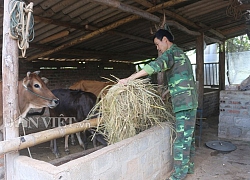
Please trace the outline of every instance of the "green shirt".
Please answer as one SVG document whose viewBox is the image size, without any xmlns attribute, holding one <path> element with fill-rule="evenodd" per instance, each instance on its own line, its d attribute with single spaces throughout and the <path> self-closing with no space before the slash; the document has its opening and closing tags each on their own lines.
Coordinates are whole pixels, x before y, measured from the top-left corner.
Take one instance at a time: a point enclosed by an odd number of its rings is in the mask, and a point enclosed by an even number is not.
<svg viewBox="0 0 250 180">
<path fill-rule="evenodd" d="M 173 109 L 174 112 L 178 112 L 184 110 L 192 109 L 196 109 L 198 106 L 196 85 L 193 74 L 192 66 L 189 59 L 183 51 L 176 45 L 174 44 L 154 61 L 151 62 L 144 67 L 144 69 L 149 75 L 164 71 L 166 76 L 168 87 L 171 96 Z"/>
</svg>

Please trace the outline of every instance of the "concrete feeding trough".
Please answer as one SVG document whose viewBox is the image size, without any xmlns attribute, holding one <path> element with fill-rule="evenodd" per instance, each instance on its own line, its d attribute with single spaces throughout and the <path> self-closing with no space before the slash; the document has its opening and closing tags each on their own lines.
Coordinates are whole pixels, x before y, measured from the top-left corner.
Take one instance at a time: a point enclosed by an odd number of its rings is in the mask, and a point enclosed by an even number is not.
<svg viewBox="0 0 250 180">
<path fill-rule="evenodd" d="M 173 162 L 171 150 L 171 131 L 167 124 L 168 123 L 161 123 L 161 126 L 155 126 L 147 130 L 142 132 L 135 136 L 121 141 L 103 148 L 90 154 L 68 162 L 59 166 L 55 166 L 46 162 L 33 159 L 26 156 L 19 156 L 14 161 L 14 167 L 15 171 L 13 176 L 15 180 L 31 180 L 36 179 L 51 180 L 55 179 L 66 180 L 84 179 L 87 180 L 100 179 L 98 180 L 111 179 L 166 179 L 172 170 Z"/>
</svg>

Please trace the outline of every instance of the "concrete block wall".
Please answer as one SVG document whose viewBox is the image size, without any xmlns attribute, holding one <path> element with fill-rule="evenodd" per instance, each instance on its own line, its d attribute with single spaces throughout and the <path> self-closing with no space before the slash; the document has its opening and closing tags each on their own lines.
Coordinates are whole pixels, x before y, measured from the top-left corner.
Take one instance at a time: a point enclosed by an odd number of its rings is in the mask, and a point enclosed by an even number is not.
<svg viewBox="0 0 250 180">
<path fill-rule="evenodd" d="M 218 136 L 222 138 L 250 141 L 250 91 L 225 90 L 220 92 L 220 112 L 219 119 Z"/>
<path fill-rule="evenodd" d="M 88 155 L 71 161 L 57 167 L 46 162 L 37 160 L 24 156 L 20 156 L 16 158 L 14 163 L 15 167 L 14 180 L 32 180 L 36 179 L 51 180 L 96 180 L 123 180 L 127 179 L 132 180 L 165 180 L 170 174 L 173 164 L 173 159 L 171 155 L 170 129 L 166 123 L 162 123 L 162 127 L 158 126 L 153 127 L 133 137 L 124 140 L 101 149 Z"/>
</svg>

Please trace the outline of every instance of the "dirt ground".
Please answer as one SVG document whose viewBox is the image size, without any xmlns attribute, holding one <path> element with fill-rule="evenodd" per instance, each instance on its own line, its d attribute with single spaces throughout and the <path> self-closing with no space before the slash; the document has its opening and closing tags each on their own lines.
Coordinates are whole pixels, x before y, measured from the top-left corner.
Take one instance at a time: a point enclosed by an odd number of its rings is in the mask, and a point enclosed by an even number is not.
<svg viewBox="0 0 250 180">
<path fill-rule="evenodd" d="M 185 180 L 211 180 L 215 179 L 218 180 L 250 180 L 250 142 L 218 138 L 218 128 L 219 116 L 211 117 L 203 121 L 205 125 L 202 131 L 202 136 L 201 147 L 196 147 L 195 166 L 195 173 L 187 176 Z M 221 152 L 208 148 L 205 143 L 211 141 L 218 141 L 216 140 L 225 141 L 229 141 L 238 148 L 234 151 L 228 152 Z"/>
<path fill-rule="evenodd" d="M 195 165 L 195 173 L 187 176 L 185 180 L 214 180 L 212 179 L 221 180 L 250 180 L 250 142 L 233 140 L 226 139 L 222 139 L 218 138 L 218 124 L 219 120 L 218 116 L 214 116 L 203 120 L 203 126 L 201 142 L 201 146 L 196 148 Z M 47 162 L 55 159 L 54 155 L 51 151 L 49 147 L 49 142 L 47 142 L 30 148 L 31 154 L 34 159 L 42 160 Z M 215 140 L 228 141 L 235 145 L 238 148 L 234 151 L 230 152 L 220 152 L 209 148 L 204 144 L 209 141 L 217 141 Z M 64 151 L 64 147 L 63 138 L 58 140 L 59 151 L 60 151 L 62 157 L 66 156 L 66 153 Z M 75 146 L 69 145 L 70 151 L 71 154 L 82 151 L 82 148 L 78 145 Z M 20 150 L 20 154 L 28 156 L 28 149 Z M 93 147 L 90 141 L 88 149 Z"/>
<path fill-rule="evenodd" d="M 29 120 L 25 121 L 24 126 L 24 131 L 22 126 L 20 125 L 19 131 L 20 135 L 34 133 L 49 129 L 51 128 L 48 125 L 48 119 L 49 113 L 47 108 L 42 116 L 32 116 Z M 26 149 L 20 150 L 20 155 L 24 155 L 40 160 L 47 162 L 49 162 L 56 159 L 55 155 L 53 154 L 51 149 L 50 148 L 50 142 L 46 142 L 41 144 L 28 148 L 30 149 Z M 75 138 L 76 145 L 71 145 L 69 137 L 69 146 L 70 154 L 78 153 L 83 151 L 83 149 L 79 144 L 75 135 L 74 134 Z M 64 150 L 64 138 L 60 138 L 58 139 L 57 140 L 57 144 L 59 151 L 61 159 L 62 158 L 68 155 Z M 91 140 L 91 136 L 88 139 L 88 144 L 87 149 L 89 149 L 93 148 L 93 144 Z M 43 119 L 40 117 L 44 117 Z M 32 112 L 32 111 L 33 110 L 29 111 Z M 26 131 L 25 132 L 25 133 L 22 132 Z"/>
<path fill-rule="evenodd" d="M 35 159 L 40 160 L 47 162 L 53 161 L 57 159 L 55 155 L 53 154 L 51 149 L 50 148 L 50 142 L 46 142 L 29 148 L 29 151 L 28 149 L 24 149 L 20 151 L 20 155 L 25 155 L 31 157 Z M 87 153 L 92 149 L 94 150 L 93 144 L 91 140 L 91 137 L 88 138 L 88 142 L 87 149 L 89 151 L 84 151 L 82 147 L 79 144 L 76 137 L 75 135 L 75 140 L 76 144 L 72 146 L 70 142 L 69 145 L 70 154 L 67 154 L 64 150 L 64 138 L 57 139 L 57 144 L 60 155 L 60 158 L 62 158 L 66 156 L 71 155 L 75 153 L 83 152 L 83 151 Z M 98 147 L 102 145 L 99 142 Z M 61 164 L 60 162 L 59 166 Z M 30 154 L 29 152 L 30 150 Z"/>
</svg>

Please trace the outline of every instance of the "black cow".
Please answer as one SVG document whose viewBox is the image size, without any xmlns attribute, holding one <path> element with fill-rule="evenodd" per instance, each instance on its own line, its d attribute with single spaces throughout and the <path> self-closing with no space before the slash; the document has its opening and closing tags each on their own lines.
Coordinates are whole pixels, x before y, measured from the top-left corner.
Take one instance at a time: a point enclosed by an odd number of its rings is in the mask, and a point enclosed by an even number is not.
<svg viewBox="0 0 250 180">
<path fill-rule="evenodd" d="M 56 118 L 61 120 L 63 119 L 67 121 L 69 119 L 73 119 L 73 123 L 75 122 L 79 122 L 85 119 L 90 111 L 94 106 L 96 102 L 96 97 L 93 93 L 81 91 L 82 90 L 61 89 L 54 89 L 56 90 L 52 90 L 52 92 L 60 101 L 59 105 L 55 108 L 49 110 L 50 113 L 50 117 L 62 117 L 60 118 Z M 55 139 L 51 141 L 51 146 L 53 153 L 57 156 L 55 157 L 59 157 L 59 154 Z M 76 135 L 80 145 L 86 150 L 86 146 L 85 142 L 87 141 L 82 142 L 80 135 L 80 131 L 79 133 L 76 133 Z M 68 143 L 68 137 L 70 136 L 65 136 L 65 152 L 69 154 Z M 104 141 L 102 140 L 98 140 L 105 144 L 106 145 Z M 70 117 L 76 117 L 74 118 L 68 118 Z M 67 125 L 70 122 L 66 122 Z M 100 138 L 100 134 L 99 137 L 97 138 Z M 74 142 L 73 140 L 72 143 Z"/>
</svg>

